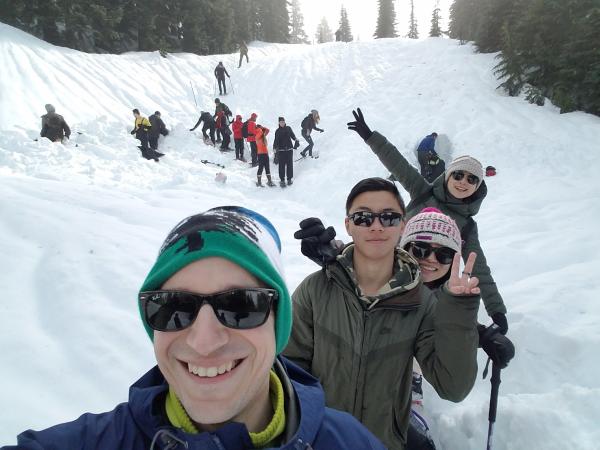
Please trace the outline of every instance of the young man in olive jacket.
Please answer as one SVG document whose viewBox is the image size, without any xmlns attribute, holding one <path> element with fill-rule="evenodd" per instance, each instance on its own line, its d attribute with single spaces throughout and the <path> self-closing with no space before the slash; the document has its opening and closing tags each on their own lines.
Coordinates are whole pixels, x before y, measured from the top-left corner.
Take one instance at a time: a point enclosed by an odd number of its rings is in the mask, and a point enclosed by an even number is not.
<svg viewBox="0 0 600 450">
<path fill-rule="evenodd" d="M 405 449 L 410 411 L 413 356 L 419 362 L 424 375 L 442 398 L 458 402 L 465 398 L 473 386 L 477 372 L 476 354 L 478 343 L 476 321 L 479 302 L 478 280 L 470 275 L 476 255 L 468 257 L 463 273 L 459 273 L 459 254 L 454 257 L 451 277 L 443 288 L 435 294 L 424 286 L 418 262 L 409 254 L 397 246 L 403 230 L 404 204 L 394 183 L 378 178 L 369 178 L 358 183 L 349 194 L 346 205 L 345 229 L 353 239 L 334 260 L 304 280 L 293 293 L 294 317 L 292 333 L 285 355 L 321 380 L 328 406 L 350 412 L 377 436 L 390 449 Z"/>
</svg>

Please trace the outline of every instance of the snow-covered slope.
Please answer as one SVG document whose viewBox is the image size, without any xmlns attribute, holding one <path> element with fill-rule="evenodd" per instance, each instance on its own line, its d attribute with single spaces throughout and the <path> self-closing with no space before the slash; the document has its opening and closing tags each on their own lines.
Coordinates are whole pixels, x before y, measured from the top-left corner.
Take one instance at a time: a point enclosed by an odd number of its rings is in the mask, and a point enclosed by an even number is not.
<svg viewBox="0 0 600 450">
<path fill-rule="evenodd" d="M 237 55 L 210 56 L 141 54 L 89 55 L 50 45 L 0 23 L 0 227 L 0 269 L 3 293 L 0 309 L 0 445 L 14 442 L 17 432 L 69 420 L 86 411 L 101 412 L 126 399 L 128 386 L 154 364 L 153 349 L 138 320 L 135 295 L 167 231 L 184 216 L 221 204 L 239 204 L 260 211 L 273 221 L 281 234 L 288 281 L 292 289 L 317 267 L 302 256 L 292 235 L 300 219 L 314 215 L 335 226 L 343 239 L 344 200 L 353 183 L 366 176 L 387 176 L 386 171 L 360 138 L 345 128 L 354 107 L 361 106 L 368 124 L 388 137 L 410 160 L 417 140 L 434 130 L 449 136 L 456 156 L 468 153 L 498 168 L 498 176 L 488 179 L 489 195 L 477 219 L 485 253 L 509 310 L 510 335 L 517 347 L 517 357 L 503 374 L 494 449 L 595 449 L 600 439 L 599 289 L 600 237 L 598 233 L 600 182 L 596 172 L 600 118 L 580 113 L 560 115 L 554 106 L 538 107 L 498 92 L 492 70 L 495 56 L 474 54 L 471 48 L 443 38 L 418 41 L 395 39 L 319 46 L 254 44 L 250 49 L 250 63 L 237 70 Z M 257 189 L 254 185 L 255 171 L 202 143 L 198 132 L 188 132 L 202 109 L 213 110 L 215 64 L 221 59 L 228 68 L 235 91 L 223 99 L 236 114 L 259 114 L 259 122 L 275 130 L 277 117 L 283 115 L 299 136 L 299 123 L 312 107 L 319 110 L 325 132 L 314 137 L 321 158 L 295 164 L 295 184 L 289 188 Z M 433 431 L 444 449 L 481 449 L 485 444 L 490 381 L 478 380 L 472 393 L 460 404 L 445 403 L 428 387 L 425 400 Z M 130 132 L 134 106 L 147 116 L 158 109 L 172 132 L 160 145 L 166 155 L 159 164 L 141 159 Z M 73 138 L 67 146 L 36 140 L 45 103 L 53 103 L 73 128 Z M 201 163 L 203 159 L 226 165 L 227 184 L 214 183 L 215 168 Z M 482 308 L 480 321 L 490 322 Z M 189 85 L 196 91 L 197 108 Z"/>
</svg>

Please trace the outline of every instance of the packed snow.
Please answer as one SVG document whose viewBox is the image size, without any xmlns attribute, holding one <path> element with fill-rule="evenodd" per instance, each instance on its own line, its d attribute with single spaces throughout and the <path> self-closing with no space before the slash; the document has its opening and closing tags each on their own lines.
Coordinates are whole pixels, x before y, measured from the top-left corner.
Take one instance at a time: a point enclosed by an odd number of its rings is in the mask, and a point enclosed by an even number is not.
<svg viewBox="0 0 600 450">
<path fill-rule="evenodd" d="M 493 73 L 494 55 L 475 54 L 472 47 L 449 39 L 394 39 L 309 46 L 254 43 L 250 46 L 250 63 L 237 70 L 237 54 L 205 56 L 178 54 L 162 58 L 157 52 L 116 55 L 93 55 L 53 46 L 0 23 L 0 269 L 3 291 L 0 307 L 0 445 L 14 443 L 19 432 L 29 428 L 40 429 L 78 417 L 82 412 L 104 412 L 127 399 L 128 387 L 155 363 L 152 347 L 138 317 L 136 294 L 168 230 L 184 217 L 218 205 L 238 204 L 267 215 L 280 232 L 288 283 L 291 290 L 318 267 L 303 256 L 293 234 L 300 220 L 314 215 L 335 226 L 341 239 L 348 241 L 343 225 L 345 198 L 351 187 L 364 177 L 389 175 L 358 135 L 346 129 L 353 108 L 360 106 L 370 127 L 381 132 L 415 164 L 414 147 L 422 137 L 433 131 L 446 135 L 455 155 L 470 154 L 497 168 L 497 176 L 486 179 L 490 192 L 477 218 L 483 248 L 508 309 L 509 333 L 518 355 L 502 373 L 494 449 L 596 449 L 600 440 L 600 327 L 600 276 L 598 144 L 600 118 L 579 112 L 561 115 L 553 105 L 538 107 L 498 91 Z M 222 99 L 237 114 L 257 113 L 259 122 L 275 131 L 278 116 L 284 116 L 299 137 L 301 119 L 313 108 L 319 110 L 325 132 L 313 135 L 319 158 L 296 162 L 293 187 L 256 188 L 255 169 L 203 144 L 199 130 L 189 132 L 202 110 L 213 111 L 215 92 L 213 69 L 221 59 L 231 75 L 230 94 Z M 440 449 L 482 449 L 486 441 L 490 382 L 479 378 L 467 399 L 457 405 L 441 399 L 426 385 L 424 406 Z M 159 163 L 142 159 L 131 131 L 135 106 L 146 116 L 159 109 L 171 134 L 159 142 L 165 155 Z M 73 129 L 72 139 L 65 145 L 38 138 L 45 103 L 52 103 Z M 226 184 L 215 183 L 218 167 L 202 164 L 201 159 L 225 165 Z M 490 323 L 482 306 L 479 320 Z M 479 356 L 480 374 L 485 362 L 483 352 Z M 270 164 L 276 182 L 278 167 Z"/>
</svg>

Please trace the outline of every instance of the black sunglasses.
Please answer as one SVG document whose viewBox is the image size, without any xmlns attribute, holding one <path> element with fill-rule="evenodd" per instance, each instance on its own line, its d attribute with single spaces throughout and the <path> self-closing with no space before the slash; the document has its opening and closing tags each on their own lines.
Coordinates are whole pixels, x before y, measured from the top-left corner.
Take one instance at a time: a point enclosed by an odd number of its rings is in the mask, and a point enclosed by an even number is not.
<svg viewBox="0 0 600 450">
<path fill-rule="evenodd" d="M 358 211 L 347 216 L 347 218 L 353 221 L 355 226 L 370 227 L 374 222 L 375 218 L 378 218 L 383 227 L 394 227 L 400 225 L 403 217 L 402 213 L 392 212 L 386 212 L 376 213 L 368 211 Z"/>
<path fill-rule="evenodd" d="M 463 179 L 464 178 L 466 174 L 462 171 L 455 171 L 451 174 L 454 180 L 459 181 Z M 472 185 L 477 185 L 479 181 L 479 177 L 476 176 L 470 173 L 467 177 L 467 182 Z"/>
<path fill-rule="evenodd" d="M 446 247 L 439 247 L 435 248 L 431 246 L 431 244 L 423 242 L 410 242 L 408 245 L 411 254 L 418 259 L 425 259 L 429 257 L 433 252 L 436 259 L 440 264 L 451 264 L 455 255 L 456 251 L 450 248 Z"/>
<path fill-rule="evenodd" d="M 208 295 L 204 295 L 181 291 L 152 291 L 140 292 L 139 297 L 145 322 L 153 329 L 159 331 L 180 331 L 192 325 L 196 318 L 202 306 L 206 303 L 210 305 L 220 323 L 226 327 L 234 329 L 249 329 L 259 327 L 265 323 L 269 315 L 272 303 L 278 299 L 278 292 L 272 289 L 260 288 L 247 288 L 245 289 L 235 289 Z"/>
</svg>

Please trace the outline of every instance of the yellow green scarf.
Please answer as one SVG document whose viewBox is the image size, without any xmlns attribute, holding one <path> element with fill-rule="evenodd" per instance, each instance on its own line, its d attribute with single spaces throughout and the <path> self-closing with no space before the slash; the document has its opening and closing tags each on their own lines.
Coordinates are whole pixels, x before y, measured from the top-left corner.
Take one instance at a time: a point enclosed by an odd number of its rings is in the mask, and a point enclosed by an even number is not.
<svg viewBox="0 0 600 450">
<path fill-rule="evenodd" d="M 273 418 L 263 431 L 256 433 L 249 433 L 252 442 L 255 448 L 263 448 L 268 447 L 270 443 L 283 433 L 285 426 L 285 417 L 283 387 L 281 382 L 273 370 L 270 371 L 270 384 L 269 388 L 271 401 L 274 412 Z M 165 404 L 167 416 L 172 425 L 183 430 L 188 433 L 195 434 L 200 432 L 188 415 L 172 388 L 169 388 Z"/>
</svg>

